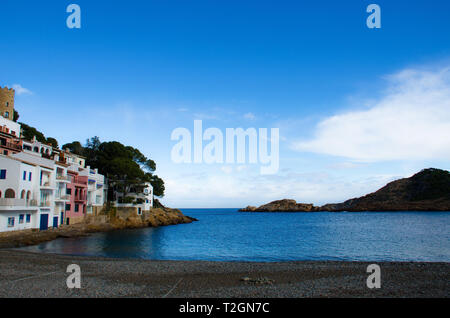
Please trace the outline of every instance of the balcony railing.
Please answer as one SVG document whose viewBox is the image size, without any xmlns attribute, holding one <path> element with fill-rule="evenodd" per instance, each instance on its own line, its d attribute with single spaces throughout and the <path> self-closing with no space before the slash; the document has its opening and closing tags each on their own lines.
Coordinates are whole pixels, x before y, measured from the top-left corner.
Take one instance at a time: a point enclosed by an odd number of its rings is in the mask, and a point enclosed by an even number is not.
<svg viewBox="0 0 450 318">
<path fill-rule="evenodd" d="M 86 195 L 76 195 L 74 198 L 75 201 L 86 201 L 87 199 Z"/>
<path fill-rule="evenodd" d="M 42 207 L 49 207 L 51 206 L 51 202 L 49 201 L 44 201 L 40 202 L 39 206 Z"/>
<path fill-rule="evenodd" d="M 55 200 L 62 200 L 67 201 L 65 200 L 70 200 L 70 195 L 58 195 L 57 193 Z"/>
<path fill-rule="evenodd" d="M 0 198 L 0 206 L 7 206 L 26 207 L 37 207 L 37 200 L 16 199 L 4 198 Z"/>
<path fill-rule="evenodd" d="M 45 182 L 41 182 L 41 187 L 48 188 L 52 188 L 53 186 L 51 182 L 47 181 Z"/>
<path fill-rule="evenodd" d="M 19 144 L 17 144 L 9 142 L 6 142 L 1 145 L 4 147 L 18 151 L 22 151 L 22 146 Z"/>
<path fill-rule="evenodd" d="M 88 182 L 87 179 L 81 179 L 78 177 L 74 177 L 73 180 L 74 183 L 77 184 L 85 186 L 87 186 Z"/>
<path fill-rule="evenodd" d="M 69 176 L 63 175 L 56 175 L 56 179 L 59 181 L 70 181 L 73 179 Z"/>
</svg>

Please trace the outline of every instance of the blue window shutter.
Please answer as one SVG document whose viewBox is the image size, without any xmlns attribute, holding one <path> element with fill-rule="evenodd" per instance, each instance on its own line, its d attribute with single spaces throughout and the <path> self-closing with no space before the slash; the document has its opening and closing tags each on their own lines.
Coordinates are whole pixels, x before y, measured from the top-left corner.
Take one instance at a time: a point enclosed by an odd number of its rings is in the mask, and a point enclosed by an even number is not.
<svg viewBox="0 0 450 318">
<path fill-rule="evenodd" d="M 29 181 L 33 180 L 32 179 L 32 172 L 29 172 Z"/>
<path fill-rule="evenodd" d="M 23 180 L 26 180 L 26 171 L 24 171 L 23 174 Z"/>
<path fill-rule="evenodd" d="M 1 170 L 0 173 L 0 179 L 6 179 L 6 170 Z"/>
</svg>

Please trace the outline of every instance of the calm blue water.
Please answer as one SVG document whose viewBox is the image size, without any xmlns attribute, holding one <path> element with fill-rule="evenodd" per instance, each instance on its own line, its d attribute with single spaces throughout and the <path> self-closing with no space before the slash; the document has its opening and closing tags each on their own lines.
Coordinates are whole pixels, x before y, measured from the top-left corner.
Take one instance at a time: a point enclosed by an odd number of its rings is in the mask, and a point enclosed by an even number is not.
<svg viewBox="0 0 450 318">
<path fill-rule="evenodd" d="M 450 262 L 450 212 L 431 212 L 329 213 L 240 213 L 235 209 L 183 209 L 184 214 L 197 218 L 200 222 L 166 227 L 116 231 L 105 233 L 99 233 L 83 238 L 61 239 L 22 249 L 47 253 L 166 260 L 254 261 L 336 260 L 379 261 L 439 261 Z"/>
</svg>

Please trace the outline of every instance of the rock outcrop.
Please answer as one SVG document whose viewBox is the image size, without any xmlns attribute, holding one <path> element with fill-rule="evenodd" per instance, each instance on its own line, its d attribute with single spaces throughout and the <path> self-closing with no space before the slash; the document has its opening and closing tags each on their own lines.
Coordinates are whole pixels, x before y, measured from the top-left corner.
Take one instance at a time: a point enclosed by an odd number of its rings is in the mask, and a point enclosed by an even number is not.
<svg viewBox="0 0 450 318">
<path fill-rule="evenodd" d="M 319 207 L 308 204 L 298 203 L 294 200 L 282 200 L 276 201 L 257 207 L 250 206 L 239 211 L 245 212 L 312 212 L 325 211 L 334 212 L 347 211 L 351 212 L 366 211 L 450 211 L 450 175 L 449 171 L 431 168 L 422 171 L 409 178 L 405 178 L 388 183 L 387 185 L 375 192 L 362 197 L 348 200 L 342 203 L 329 204 Z"/>
<path fill-rule="evenodd" d="M 259 207 L 247 206 L 249 207 L 239 210 L 242 212 L 310 212 L 315 211 L 316 207 L 312 204 L 297 203 L 295 200 L 283 199 L 284 200 L 279 200 L 263 205 Z"/>
</svg>

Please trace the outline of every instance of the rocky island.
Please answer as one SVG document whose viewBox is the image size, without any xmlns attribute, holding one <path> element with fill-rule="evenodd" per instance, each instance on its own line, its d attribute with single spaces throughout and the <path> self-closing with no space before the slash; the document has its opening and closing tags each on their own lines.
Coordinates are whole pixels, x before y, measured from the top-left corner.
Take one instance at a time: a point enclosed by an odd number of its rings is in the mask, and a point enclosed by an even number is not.
<svg viewBox="0 0 450 318">
<path fill-rule="evenodd" d="M 322 211 L 335 212 L 347 211 L 351 212 L 372 211 L 450 211 L 450 175 L 449 171 L 432 168 L 423 170 L 409 178 L 404 178 L 388 183 L 387 185 L 375 192 L 359 198 L 350 199 L 342 203 L 328 204 L 318 207 L 311 204 L 298 203 L 294 200 L 279 200 L 257 207 L 249 206 L 239 211 L 244 212 L 318 212 Z"/>
</svg>

